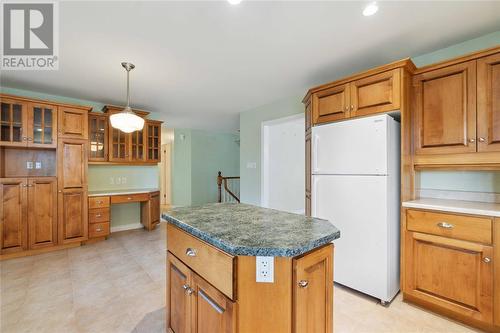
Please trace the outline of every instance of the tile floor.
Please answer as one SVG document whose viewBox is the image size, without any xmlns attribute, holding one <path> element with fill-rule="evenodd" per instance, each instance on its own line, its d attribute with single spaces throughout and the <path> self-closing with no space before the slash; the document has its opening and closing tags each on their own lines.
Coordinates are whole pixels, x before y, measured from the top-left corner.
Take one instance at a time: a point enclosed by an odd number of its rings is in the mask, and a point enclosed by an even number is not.
<svg viewBox="0 0 500 333">
<path fill-rule="evenodd" d="M 164 307 L 165 303 L 165 223 L 151 233 L 139 230 L 116 233 L 108 241 L 31 257 L 8 260 L 0 263 L 0 311 L 0 332 L 5 333 L 31 332 L 72 333 L 94 332 L 98 333 L 131 332 L 157 333 L 165 331 Z M 380 306 L 375 300 L 338 285 L 335 290 L 335 333 L 358 332 L 374 333 L 381 332 L 477 332 L 466 327 L 402 302 L 400 296 L 387 308 Z"/>
</svg>

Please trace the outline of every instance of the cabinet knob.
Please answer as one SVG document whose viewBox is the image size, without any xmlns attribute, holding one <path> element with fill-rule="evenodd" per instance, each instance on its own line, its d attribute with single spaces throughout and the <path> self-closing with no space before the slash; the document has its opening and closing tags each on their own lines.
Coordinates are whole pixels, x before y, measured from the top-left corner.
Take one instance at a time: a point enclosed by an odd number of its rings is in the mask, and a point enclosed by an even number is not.
<svg viewBox="0 0 500 333">
<path fill-rule="evenodd" d="M 62 193 L 62 190 L 59 190 L 58 193 Z"/>
<path fill-rule="evenodd" d="M 307 288 L 308 284 L 308 281 L 306 280 L 301 280 L 298 282 L 298 286 L 302 288 Z"/>
<path fill-rule="evenodd" d="M 469 139 L 470 144 L 471 143 L 474 143 L 476 141 L 474 140 L 476 139 L 473 138 Z"/>
<path fill-rule="evenodd" d="M 491 258 L 487 257 L 485 257 L 484 259 L 483 257 L 483 262 L 486 263 L 490 263 L 491 262 Z"/>
<path fill-rule="evenodd" d="M 190 257 L 195 257 L 196 255 L 196 250 L 191 248 L 187 248 L 186 251 L 186 255 Z"/>
<path fill-rule="evenodd" d="M 352 111 L 354 109 L 354 105 L 352 105 L 350 107 Z"/>
<path fill-rule="evenodd" d="M 346 113 L 349 109 L 349 106 L 346 106 L 345 109 Z"/>
<path fill-rule="evenodd" d="M 95 216 L 98 218 L 102 216 L 101 214 L 96 214 Z"/>
<path fill-rule="evenodd" d="M 455 226 L 454 225 L 446 222 L 440 222 L 436 224 L 438 225 L 437 226 L 441 228 L 447 229 L 451 229 Z"/>
<path fill-rule="evenodd" d="M 101 228 L 97 228 L 96 231 L 99 232 L 103 230 Z"/>
<path fill-rule="evenodd" d="M 185 284 L 182 286 L 186 294 L 187 293 L 189 296 L 192 295 L 194 291 L 189 285 Z"/>
<path fill-rule="evenodd" d="M 487 140 L 485 138 L 481 137 L 479 138 L 479 142 L 484 142 Z"/>
</svg>

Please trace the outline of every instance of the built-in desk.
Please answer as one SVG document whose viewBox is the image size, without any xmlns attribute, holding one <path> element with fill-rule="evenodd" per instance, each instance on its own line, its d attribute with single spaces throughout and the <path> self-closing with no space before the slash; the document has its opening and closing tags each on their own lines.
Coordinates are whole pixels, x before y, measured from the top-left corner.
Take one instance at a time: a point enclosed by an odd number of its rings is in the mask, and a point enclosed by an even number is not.
<svg viewBox="0 0 500 333">
<path fill-rule="evenodd" d="M 113 190 L 89 191 L 88 198 L 88 202 L 89 212 L 88 216 L 89 228 L 88 240 L 93 240 L 104 239 L 110 235 L 110 222 L 111 218 L 110 205 L 115 204 L 141 202 L 141 222 L 145 228 L 149 231 L 153 230 L 160 221 L 160 193 L 158 189 L 125 189 L 123 190 Z"/>
</svg>

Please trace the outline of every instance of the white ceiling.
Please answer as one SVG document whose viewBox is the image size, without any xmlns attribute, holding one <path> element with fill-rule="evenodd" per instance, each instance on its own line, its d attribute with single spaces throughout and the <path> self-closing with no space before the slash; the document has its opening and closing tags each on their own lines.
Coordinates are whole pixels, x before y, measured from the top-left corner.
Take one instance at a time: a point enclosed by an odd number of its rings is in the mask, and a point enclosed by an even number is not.
<svg viewBox="0 0 500 333">
<path fill-rule="evenodd" d="M 126 59 L 137 66 L 131 74 L 132 106 L 162 113 L 169 127 L 180 127 L 233 130 L 238 128 L 238 113 L 285 97 L 305 93 L 309 87 L 327 82 L 353 72 L 409 56 L 415 56 L 500 29 L 500 2 L 472 2 L 454 1 L 432 2 L 379 2 L 380 11 L 373 17 L 364 17 L 361 12 L 367 2 L 256 2 L 244 0 L 239 6 L 231 6 L 226 1 L 208 2 L 141 2 L 137 1 L 119 2 L 68 1 L 60 3 L 60 62 L 58 71 L 3 71 L 1 85 L 91 100 L 106 103 L 125 104 L 125 72 L 119 64 Z"/>
</svg>

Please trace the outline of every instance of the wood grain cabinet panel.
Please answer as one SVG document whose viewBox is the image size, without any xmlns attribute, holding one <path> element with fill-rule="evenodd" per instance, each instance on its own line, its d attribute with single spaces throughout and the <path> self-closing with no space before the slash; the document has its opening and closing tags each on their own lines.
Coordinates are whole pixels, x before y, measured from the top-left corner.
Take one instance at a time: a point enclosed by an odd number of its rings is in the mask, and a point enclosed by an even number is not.
<svg viewBox="0 0 500 333">
<path fill-rule="evenodd" d="M 414 76 L 413 81 L 413 92 L 412 96 L 415 108 L 414 113 L 415 117 L 414 130 L 415 152 L 421 154 L 436 153 L 440 154 L 449 153 L 464 153 L 476 151 L 476 61 L 467 62 L 430 71 Z"/>
<path fill-rule="evenodd" d="M 33 102 L 28 104 L 28 110 L 27 137 L 28 147 L 51 148 L 56 148 L 57 146 L 58 120 L 57 105 L 38 103 Z"/>
<path fill-rule="evenodd" d="M 192 274 L 190 269 L 168 251 L 167 256 L 167 298 L 166 315 L 167 331 L 177 333 L 191 333 L 191 296 L 188 292 L 192 281 Z"/>
<path fill-rule="evenodd" d="M 235 313 L 233 310 L 233 303 L 220 292 L 196 274 L 193 274 L 192 287 L 193 291 L 192 298 L 192 304 L 191 308 L 193 318 L 192 333 L 212 333 L 216 332 L 223 333 L 228 333 L 235 332 Z"/>
<path fill-rule="evenodd" d="M 405 232 L 405 293 L 416 299 L 439 307 L 463 320 L 473 320 L 491 325 L 493 320 L 493 248 L 490 246 L 415 232 Z"/>
<path fill-rule="evenodd" d="M 0 250 L 2 254 L 12 252 L 26 250 L 28 246 L 27 241 L 27 219 L 26 215 L 27 201 L 27 184 L 25 178 L 2 178 L 0 181 L 0 231 L 1 239 Z"/>
<path fill-rule="evenodd" d="M 0 96 L 0 146 L 27 146 L 27 142 L 28 104 L 24 102 L 15 99 L 7 98 Z"/>
<path fill-rule="evenodd" d="M 108 160 L 108 116 L 100 113 L 89 113 L 88 116 L 89 126 L 88 124 L 89 138 L 89 144 L 88 146 L 89 150 L 88 157 L 89 161 L 96 161 L 103 162 Z"/>
<path fill-rule="evenodd" d="M 65 190 L 60 190 L 58 198 L 58 209 L 59 229 L 58 227 L 59 243 L 62 244 L 84 241 L 88 239 L 88 226 L 87 191 L 83 189 L 63 189 Z"/>
<path fill-rule="evenodd" d="M 59 137 L 67 138 L 80 139 L 88 140 L 88 110 L 68 107 L 60 106 L 58 111 L 58 115 Z"/>
<path fill-rule="evenodd" d="M 477 63 L 477 107 L 478 151 L 485 152 L 500 151 L 500 53 L 498 53 L 487 57 L 479 59 Z"/>
<path fill-rule="evenodd" d="M 297 333 L 308 332 L 328 333 L 333 332 L 333 311 L 332 307 L 333 293 L 333 245 L 329 244 L 320 249 L 306 255 L 300 258 L 293 260 L 293 267 L 294 271 L 293 280 L 293 300 L 294 328 L 293 332 Z"/>
<path fill-rule="evenodd" d="M 58 148 L 58 179 L 59 189 L 76 188 L 87 188 L 87 140 L 65 139 L 59 139 Z"/>
<path fill-rule="evenodd" d="M 347 118 L 349 117 L 349 102 L 350 98 L 349 93 L 349 84 L 342 85 L 319 91 L 312 94 L 312 120 L 313 124 L 325 123 Z"/>
<path fill-rule="evenodd" d="M 130 153 L 131 133 L 125 133 L 119 130 L 112 127 L 109 121 L 109 148 L 108 146 L 109 152 L 109 161 L 114 162 L 126 162 L 130 160 Z"/>
<path fill-rule="evenodd" d="M 47 178 L 32 178 L 28 179 L 28 220 L 29 232 L 28 236 L 30 249 L 34 249 L 57 245 L 58 240 L 57 237 L 57 181 L 55 177 L 49 177 Z"/>
<path fill-rule="evenodd" d="M 350 116 L 360 116 L 400 109 L 401 90 L 400 86 L 401 80 L 400 75 L 400 69 L 396 69 L 391 71 L 385 72 L 354 81 L 350 85 L 350 95 L 351 111 Z"/>
<path fill-rule="evenodd" d="M 161 146 L 161 122 L 157 121 L 147 120 L 145 125 L 146 129 L 147 139 L 146 145 L 147 153 L 146 157 L 148 162 L 152 163 L 159 162 L 161 158 L 160 152 Z"/>
</svg>

